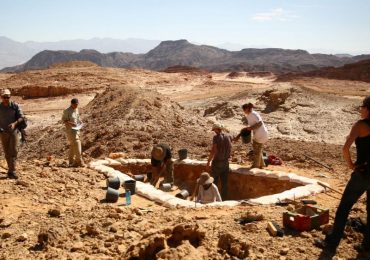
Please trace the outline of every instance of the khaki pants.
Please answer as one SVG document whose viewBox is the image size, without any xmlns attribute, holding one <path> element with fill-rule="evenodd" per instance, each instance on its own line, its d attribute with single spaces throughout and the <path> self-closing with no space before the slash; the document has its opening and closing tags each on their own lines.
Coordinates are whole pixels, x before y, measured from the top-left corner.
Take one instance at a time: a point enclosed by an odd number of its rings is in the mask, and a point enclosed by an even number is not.
<svg viewBox="0 0 370 260">
<path fill-rule="evenodd" d="M 253 140 L 253 151 L 254 155 L 252 168 L 261 168 L 265 167 L 265 164 L 263 158 L 262 149 L 263 151 L 263 144 L 261 143 L 259 143 Z"/>
<path fill-rule="evenodd" d="M 81 143 L 80 139 L 80 135 L 79 131 L 71 130 L 67 130 L 66 132 L 70 147 L 69 152 L 69 164 L 75 164 L 79 165 L 83 164 L 82 155 Z"/>
<path fill-rule="evenodd" d="M 17 130 L 10 133 L 8 132 L 1 133 L 1 140 L 6 161 L 7 161 L 8 168 L 8 172 L 15 172 L 16 168 L 16 161 L 18 153 L 18 149 L 19 137 L 18 131 Z"/>
</svg>

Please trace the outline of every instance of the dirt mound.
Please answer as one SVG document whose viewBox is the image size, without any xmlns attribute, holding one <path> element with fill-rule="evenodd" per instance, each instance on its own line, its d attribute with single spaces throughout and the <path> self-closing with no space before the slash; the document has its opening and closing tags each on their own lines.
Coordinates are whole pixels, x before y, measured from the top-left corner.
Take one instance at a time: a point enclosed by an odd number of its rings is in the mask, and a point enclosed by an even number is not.
<svg viewBox="0 0 370 260">
<path fill-rule="evenodd" d="M 231 79 L 240 77 L 245 76 L 245 73 L 243 72 L 232 71 L 234 72 L 230 72 L 227 76 L 228 78 L 232 78 Z"/>
<path fill-rule="evenodd" d="M 291 73 L 280 75 L 276 81 L 290 81 L 296 78 L 303 77 L 319 77 L 323 78 L 344 80 L 359 81 L 370 82 L 370 60 L 365 60 L 354 63 L 345 65 L 339 68 L 331 67 L 321 69 L 310 72 L 302 73 Z"/>
<path fill-rule="evenodd" d="M 90 61 L 69 61 L 67 62 L 57 63 L 50 66 L 49 68 L 65 68 L 82 67 L 95 67 L 99 66 L 97 64 Z"/>
<path fill-rule="evenodd" d="M 163 72 L 170 73 L 185 73 L 202 74 L 206 74 L 210 73 L 206 70 L 194 67 L 189 66 L 175 65 L 177 66 L 172 66 L 167 68 L 163 70 Z"/>
<path fill-rule="evenodd" d="M 93 157 L 106 156 L 112 152 L 122 152 L 130 153 L 133 157 L 144 158 L 149 158 L 151 147 L 157 143 L 168 143 L 176 151 L 182 148 L 187 148 L 192 156 L 206 156 L 212 134 L 209 125 L 200 117 L 186 110 L 177 103 L 166 99 L 156 92 L 146 91 L 127 86 L 113 89 L 109 88 L 104 92 L 96 97 L 82 112 L 82 116 L 85 126 L 82 132 L 82 143 L 84 153 Z M 35 153 L 45 156 L 49 154 L 63 154 L 67 148 L 62 124 L 42 130 L 45 135 L 28 147 Z"/>
<path fill-rule="evenodd" d="M 253 72 L 246 72 L 246 76 L 253 77 L 272 77 L 275 75 L 272 72 L 268 71 L 257 71 Z"/>
<path fill-rule="evenodd" d="M 266 107 L 264 111 L 265 113 L 269 113 L 274 111 L 278 109 L 281 105 L 285 103 L 286 99 L 290 96 L 293 89 L 289 90 L 278 90 L 274 89 L 272 90 L 268 90 L 264 92 L 260 98 L 260 100 L 264 101 L 266 103 Z"/>
</svg>

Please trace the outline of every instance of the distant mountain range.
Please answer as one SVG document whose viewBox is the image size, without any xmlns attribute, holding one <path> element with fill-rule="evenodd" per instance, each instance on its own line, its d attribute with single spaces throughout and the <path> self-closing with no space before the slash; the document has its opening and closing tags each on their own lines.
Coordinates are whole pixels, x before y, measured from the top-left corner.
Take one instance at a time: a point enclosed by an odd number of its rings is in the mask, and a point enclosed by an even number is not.
<svg viewBox="0 0 370 260">
<path fill-rule="evenodd" d="M 13 72 L 34 69 L 41 69 L 46 68 L 56 63 L 71 61 L 90 61 L 104 67 L 137 68 L 141 68 L 153 70 L 163 70 L 169 67 L 179 65 L 196 67 L 213 71 L 270 71 L 276 73 L 301 72 L 312 71 L 323 67 L 327 67 L 331 66 L 336 67 L 361 60 L 370 58 L 370 55 L 349 56 L 343 55 L 311 54 L 303 50 L 290 50 L 274 48 L 267 48 L 263 49 L 249 48 L 238 51 L 230 51 L 207 45 L 197 45 L 189 43 L 187 40 L 179 40 L 175 41 L 163 41 L 153 49 L 144 54 L 136 54 L 125 52 L 112 52 L 104 54 L 95 50 L 67 51 L 56 51 L 48 50 L 42 51 L 34 56 L 24 64 L 18 66 L 2 69 L 6 72 Z"/>
<path fill-rule="evenodd" d="M 13 40 L 6 37 L 0 36 L 0 69 L 6 67 L 18 65 L 26 62 L 36 54 L 44 50 L 62 50 L 79 51 L 83 49 L 94 49 L 102 53 L 117 52 L 129 52 L 138 54 L 141 53 L 145 53 L 152 49 L 161 42 L 158 40 L 154 40 L 136 39 L 132 38 L 123 40 L 119 39 L 105 38 L 94 38 L 87 40 L 78 39 L 74 40 L 68 40 L 53 42 L 38 42 L 30 41 L 22 43 Z"/>
</svg>

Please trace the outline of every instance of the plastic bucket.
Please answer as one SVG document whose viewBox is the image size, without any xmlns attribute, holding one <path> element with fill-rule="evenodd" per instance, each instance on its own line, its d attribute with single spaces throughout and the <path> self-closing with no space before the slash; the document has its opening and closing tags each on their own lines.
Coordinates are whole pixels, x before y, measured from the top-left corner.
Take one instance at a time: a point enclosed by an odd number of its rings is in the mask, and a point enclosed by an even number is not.
<svg viewBox="0 0 370 260">
<path fill-rule="evenodd" d="M 173 186 L 169 183 L 163 183 L 160 185 L 160 189 L 164 191 L 170 191 L 172 187 Z"/>
<path fill-rule="evenodd" d="M 245 145 L 246 144 L 251 142 L 251 131 L 244 129 L 241 131 L 241 135 L 242 141 Z"/>
<path fill-rule="evenodd" d="M 136 189 L 136 181 L 134 180 L 128 180 L 124 182 L 124 189 L 126 190 L 130 190 L 132 196 L 133 194 L 134 196 Z"/>
<path fill-rule="evenodd" d="M 183 200 L 187 199 L 188 195 L 189 197 L 189 192 L 185 189 L 183 190 L 174 196 L 178 197 L 176 198 L 185 199 Z"/>
<path fill-rule="evenodd" d="M 108 188 L 112 188 L 118 190 L 120 187 L 120 179 L 117 177 L 111 177 L 106 180 L 107 186 Z"/>
<path fill-rule="evenodd" d="M 106 201 L 109 202 L 117 202 L 119 197 L 119 191 L 113 188 L 108 187 L 107 190 L 106 197 Z"/>
<path fill-rule="evenodd" d="M 182 160 L 183 160 L 187 158 L 188 150 L 186 149 L 181 149 L 178 151 L 179 159 Z"/>
<path fill-rule="evenodd" d="M 144 182 L 145 176 L 143 175 L 134 175 L 134 179 L 137 181 L 139 181 Z"/>
</svg>

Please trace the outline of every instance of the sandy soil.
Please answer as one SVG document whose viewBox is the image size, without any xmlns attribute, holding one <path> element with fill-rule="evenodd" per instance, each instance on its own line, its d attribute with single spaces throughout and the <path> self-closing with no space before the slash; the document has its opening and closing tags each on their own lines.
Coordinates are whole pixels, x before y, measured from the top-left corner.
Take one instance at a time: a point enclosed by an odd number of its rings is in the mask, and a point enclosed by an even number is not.
<svg viewBox="0 0 370 260">
<path fill-rule="evenodd" d="M 115 204 L 104 203 L 105 189 L 104 176 L 87 168 L 67 168 L 65 138 L 60 120 L 62 110 L 67 106 L 72 95 L 24 100 L 16 97 L 30 120 L 28 146 L 21 147 L 18 171 L 21 178 L 17 181 L 6 179 L 6 165 L 3 159 L 0 165 L 0 259 L 127 259 L 137 257 L 144 259 L 158 258 L 163 259 L 327 259 L 320 250 L 312 245 L 313 238 L 322 236 L 326 228 L 300 233 L 289 229 L 283 238 L 272 238 L 266 230 L 267 221 L 274 220 L 282 225 L 282 214 L 288 207 L 268 206 L 243 206 L 232 208 L 198 209 L 166 209 L 134 194 L 133 203 L 130 207 L 125 206 L 123 197 Z M 201 159 L 207 156 L 212 136 L 210 125 L 215 120 L 223 122 L 234 135 L 243 126 L 240 105 L 250 101 L 256 104 L 270 132 L 270 140 L 265 149 L 279 156 L 284 160 L 284 166 L 269 166 L 268 168 L 297 173 L 327 182 L 339 190 L 343 190 L 350 174 L 341 158 L 341 147 L 352 123 L 358 119 L 357 107 L 360 98 L 369 93 L 370 85 L 366 83 L 315 79 L 298 80 L 286 83 L 274 83 L 271 78 L 251 78 L 245 77 L 231 79 L 220 73 L 211 75 L 170 74 L 137 70 L 104 69 L 97 67 L 70 67 L 14 74 L 0 74 L 1 86 L 22 88 L 34 83 L 47 87 L 58 74 L 64 80 L 57 85 L 70 88 L 86 89 L 78 94 L 87 128 L 82 132 L 86 161 L 106 156 L 113 151 L 124 151 L 128 157 L 148 157 L 152 143 L 164 141 L 170 143 L 175 150 L 185 147 L 189 148 L 191 157 Z M 368 259 L 366 255 L 358 254 L 352 246 L 361 241 L 363 235 L 348 227 L 335 259 Z M 328 208 L 332 217 L 338 204 L 338 194 L 328 192 L 310 198 L 316 200 L 320 206 Z M 238 143 L 233 146 L 232 161 L 247 165 L 251 163 L 247 154 L 251 147 Z M 247 212 L 258 212 L 264 216 L 264 220 L 241 226 L 236 220 Z M 362 198 L 355 206 L 350 217 L 364 217 L 366 200 Z M 308 159 L 307 155 L 333 168 L 332 171 Z M 108 124 L 113 131 L 105 131 Z M 110 116 L 103 114 L 108 110 Z"/>
</svg>

